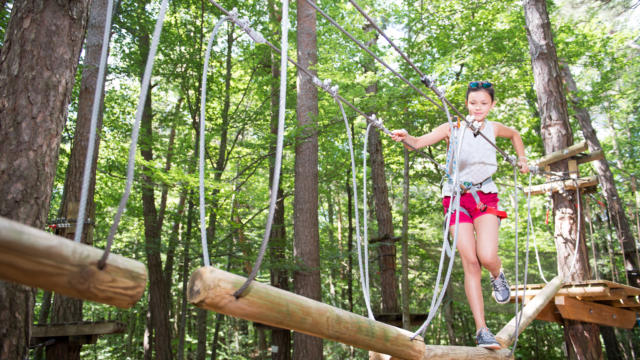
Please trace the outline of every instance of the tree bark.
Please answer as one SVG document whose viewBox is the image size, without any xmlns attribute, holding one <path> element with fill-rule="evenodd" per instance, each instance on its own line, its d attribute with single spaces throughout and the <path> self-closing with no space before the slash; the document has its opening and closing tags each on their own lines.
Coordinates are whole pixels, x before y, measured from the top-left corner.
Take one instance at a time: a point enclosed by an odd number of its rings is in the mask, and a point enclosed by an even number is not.
<svg viewBox="0 0 640 360">
<path fill-rule="evenodd" d="M 107 0 L 93 0 L 90 7 L 85 44 L 85 52 L 78 104 L 78 111 L 74 141 L 67 169 L 62 201 L 58 217 L 64 219 L 77 219 L 83 180 L 85 160 L 90 136 L 91 118 L 95 92 L 100 91 L 100 108 L 96 126 L 96 139 L 91 168 L 89 190 L 87 198 L 85 217 L 87 224 L 83 227 L 82 242 L 91 245 L 93 241 L 93 224 L 95 216 L 95 207 L 94 196 L 96 179 L 95 174 L 99 148 L 99 134 L 102 127 L 102 106 L 104 86 L 100 89 L 96 89 L 106 18 Z M 52 323 L 58 323 L 77 322 L 82 320 L 82 300 L 55 294 L 53 301 Z M 80 352 L 82 345 L 72 342 L 57 342 L 47 348 L 47 359 L 80 359 Z M 74 227 L 60 229 L 59 234 L 72 240 L 75 234 Z"/>
<path fill-rule="evenodd" d="M 189 274 L 189 261 L 190 257 L 189 252 L 191 239 L 193 220 L 194 208 L 194 204 L 190 193 L 188 204 L 186 233 L 184 234 L 183 247 L 183 255 L 182 272 L 183 280 L 182 285 L 181 308 L 181 314 L 178 326 L 178 336 L 177 359 L 182 360 L 184 359 L 184 352 L 186 332 L 187 307 L 187 303 L 186 299 L 187 295 L 187 289 Z"/>
<path fill-rule="evenodd" d="M 536 93 L 541 117 L 541 132 L 546 154 L 566 148 L 572 144 L 572 135 L 565 96 L 563 90 L 557 56 L 554 44 L 545 0 L 525 0 L 523 4 Z M 578 221 L 576 207 L 576 194 L 572 192 L 562 193 L 558 192 L 553 194 L 555 234 L 554 235 L 558 259 L 558 272 L 569 281 L 587 280 L 589 276 L 588 258 L 584 242 L 580 242 L 580 250 L 575 261 L 575 271 L 571 272 L 571 264 L 573 260 L 573 250 L 577 245 Z M 571 354 L 580 358 L 602 358 L 602 353 L 599 337 L 599 331 L 596 325 L 572 321 L 565 321 L 564 331 L 568 349 Z M 551 165 L 551 170 L 564 172 L 568 171 L 568 161 L 564 160 Z"/>
<path fill-rule="evenodd" d="M 154 359 L 171 359 L 169 312 L 169 307 L 167 295 L 168 291 L 161 256 L 161 232 L 159 226 L 158 212 L 155 203 L 155 185 L 151 174 L 154 170 L 143 165 L 141 179 L 145 242 L 145 249 L 149 274 L 150 304 L 152 330 L 155 335 L 153 342 L 155 351 Z M 145 103 L 141 124 L 141 134 L 140 151 L 145 161 L 153 162 L 153 142 L 151 89 L 149 89 Z M 147 33 L 141 37 L 141 48 L 148 49 L 149 38 Z M 142 58 L 146 59 L 145 53 Z"/>
<path fill-rule="evenodd" d="M 284 196 L 280 181 L 278 185 L 276 206 L 269 241 L 269 253 L 271 261 L 270 278 L 271 285 L 289 291 L 289 277 L 285 266 L 287 244 L 285 219 Z M 272 51 L 270 59 L 272 80 L 270 88 L 271 92 L 270 102 L 271 110 L 270 130 L 274 141 L 270 144 L 270 153 L 275 155 L 270 159 L 269 184 L 272 184 L 275 168 L 276 139 L 278 126 L 280 68 L 278 58 Z M 271 334 L 272 351 L 271 360 L 291 360 L 291 331 L 287 329 L 272 329 Z M 269 14 L 272 31 L 278 33 L 280 21 L 274 0 L 269 0 Z"/>
<path fill-rule="evenodd" d="M 75 1 L 14 1 L 11 17 L 5 33 L 5 39 L 0 55 L 0 108 L 0 165 L 0 215 L 41 229 L 46 221 L 55 173 L 62 130 L 67 116 L 67 111 L 87 22 L 89 2 L 85 0 Z M 0 325 L 0 359 L 24 359 L 27 355 L 34 302 L 32 289 L 20 285 L 0 282 L 0 317 L 2 321 Z"/>
<path fill-rule="evenodd" d="M 599 181 L 602 188 L 604 197 L 607 201 L 608 211 L 611 216 L 612 221 L 623 252 L 624 260 L 624 264 L 628 281 L 631 286 L 640 287 L 640 275 L 638 263 L 636 256 L 635 242 L 625 211 L 624 206 L 620 198 L 609 166 L 605 156 L 603 159 L 594 161 L 593 164 L 597 172 Z M 578 89 L 570 71 L 569 67 L 566 63 L 562 63 L 561 69 L 563 78 L 568 90 L 570 102 L 573 108 L 576 117 L 581 127 L 585 139 L 589 148 L 590 152 L 602 151 L 601 145 L 592 124 L 589 112 L 581 104 L 582 101 L 578 95 Z"/>
<path fill-rule="evenodd" d="M 381 285 L 382 313 L 395 313 L 399 312 L 398 301 L 398 284 L 396 274 L 396 250 L 391 210 L 391 206 L 388 199 L 388 190 L 385 173 L 385 167 L 380 137 L 376 129 L 372 129 L 369 133 L 368 145 L 371 167 L 371 178 L 373 186 L 373 195 L 375 202 L 375 211 L 378 228 L 378 236 L 376 240 L 380 243 L 378 247 L 379 264 Z M 372 97 L 376 96 L 378 88 L 377 81 L 366 87 L 366 93 Z M 375 74 L 375 65 L 373 61 L 365 65 L 365 72 L 371 72 Z M 377 34 L 366 44 L 369 48 L 377 43 Z M 375 31 L 371 25 L 365 26 L 365 32 Z M 368 114 L 375 115 L 375 111 Z"/>
<path fill-rule="evenodd" d="M 409 330 L 410 328 L 410 303 L 409 299 L 410 293 L 408 272 L 409 272 L 408 238 L 409 224 L 409 190 L 410 186 L 409 169 L 409 154 L 408 149 L 404 148 L 404 159 L 403 182 L 403 207 L 402 230 L 402 246 L 401 269 L 401 288 L 402 310 L 402 325 L 404 329 Z"/>
<path fill-rule="evenodd" d="M 318 114 L 318 93 L 310 78 L 301 72 L 298 72 L 297 115 L 300 136 L 296 139 L 295 160 L 294 219 L 294 257 L 297 265 L 293 280 L 295 293 L 317 300 L 321 300 L 321 289 L 319 248 L 318 213 L 318 139 L 316 125 L 316 118 Z M 314 9 L 304 0 L 297 0 L 297 40 L 298 46 L 297 53 L 298 61 L 304 68 L 313 69 L 317 63 L 316 14 Z M 293 336 L 294 343 L 293 358 L 299 360 L 314 360 L 322 358 L 322 339 L 296 332 Z"/>
</svg>

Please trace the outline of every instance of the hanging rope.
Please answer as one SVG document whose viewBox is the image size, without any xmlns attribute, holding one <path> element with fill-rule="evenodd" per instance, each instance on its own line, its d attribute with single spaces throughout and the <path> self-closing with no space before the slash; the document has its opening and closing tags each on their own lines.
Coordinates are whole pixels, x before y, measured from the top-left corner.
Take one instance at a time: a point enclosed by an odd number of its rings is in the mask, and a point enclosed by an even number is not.
<svg viewBox="0 0 640 360">
<path fill-rule="evenodd" d="M 103 91 L 111 29 L 113 6 L 113 0 L 108 0 L 106 14 L 105 25 L 101 50 L 99 69 L 96 81 L 90 124 L 89 140 L 85 156 L 85 160 L 81 190 L 80 202 L 78 211 L 76 228 L 74 236 L 74 241 L 80 243 L 82 238 L 84 222 L 85 222 L 87 200 L 90 184 L 92 167 L 96 141 L 97 126 L 98 114 L 100 107 Z"/>
<path fill-rule="evenodd" d="M 282 7 L 281 30 L 281 47 L 279 105 L 276 153 L 269 211 L 266 227 L 259 253 L 253 268 L 245 283 L 233 294 L 236 298 L 240 297 L 249 285 L 256 277 L 262 263 L 267 247 L 271 232 L 276 205 L 279 185 L 282 159 L 286 105 L 287 81 L 287 59 L 288 43 L 289 15 L 288 0 L 282 0 Z"/>
<path fill-rule="evenodd" d="M 443 242 L 439 264 L 439 267 L 431 302 L 429 313 L 424 323 L 411 336 L 412 341 L 419 335 L 423 336 L 427 328 L 437 312 L 444 297 L 450 278 L 456 254 L 459 229 L 460 203 L 461 191 L 459 184 L 459 162 L 454 160 L 455 167 L 453 170 L 453 191 L 450 197 L 449 207 L 445 219 L 445 225 L 443 228 Z M 455 159 L 459 158 L 460 153 L 462 148 L 462 144 L 466 127 L 459 132 L 460 140 L 450 141 L 450 147 L 457 143 L 458 145 L 454 155 Z M 448 247 L 450 250 L 449 263 L 441 291 L 440 292 L 439 285 L 442 274 L 445 256 Z M 448 240 L 449 238 L 449 225 L 451 217 L 455 210 L 455 220 L 453 244 L 449 246 Z M 452 131 L 452 136 L 456 133 Z"/>
<path fill-rule="evenodd" d="M 515 205 L 516 219 L 516 261 L 515 304 L 516 318 L 515 327 L 515 332 L 516 336 L 511 351 L 512 357 L 515 352 L 519 337 L 519 328 L 523 315 L 522 309 L 524 305 L 524 299 L 526 299 L 527 278 L 529 262 L 529 250 L 530 226 L 529 226 L 531 217 L 530 208 L 530 204 L 531 192 L 529 192 L 527 198 L 528 219 L 527 220 L 526 245 L 526 249 L 525 264 L 522 301 L 522 304 L 519 308 L 518 303 L 519 298 L 518 293 L 518 259 L 517 261 L 518 253 L 517 231 L 518 217 L 518 204 L 516 199 Z M 529 188 L 531 187 L 532 177 L 533 173 L 529 172 Z M 517 194 L 518 188 L 517 183 L 514 189 L 515 197 L 517 200 Z M 517 182 L 517 172 L 514 168 L 514 182 Z"/>
<path fill-rule="evenodd" d="M 108 236 L 106 249 L 98 263 L 100 269 L 104 268 L 107 259 L 109 255 L 112 243 L 116 233 L 122 215 L 129 197 L 133 181 L 137 143 L 144 107 L 150 84 L 150 80 L 155 58 L 169 0 L 163 0 L 160 9 L 157 21 L 156 22 L 151 44 L 141 84 L 141 91 L 140 95 L 131 137 L 131 143 L 129 152 L 127 176 L 125 190 L 121 200 Z"/>
<path fill-rule="evenodd" d="M 227 16 L 221 18 L 216 24 L 209 38 L 205 55 L 202 77 L 200 115 L 199 142 L 199 207 L 202 253 L 204 266 L 210 266 L 206 228 L 205 189 L 204 183 L 205 161 L 205 131 L 206 115 L 205 110 L 207 91 L 207 83 L 210 54 L 212 50 L 213 43 L 222 24 L 231 18 Z"/>
</svg>

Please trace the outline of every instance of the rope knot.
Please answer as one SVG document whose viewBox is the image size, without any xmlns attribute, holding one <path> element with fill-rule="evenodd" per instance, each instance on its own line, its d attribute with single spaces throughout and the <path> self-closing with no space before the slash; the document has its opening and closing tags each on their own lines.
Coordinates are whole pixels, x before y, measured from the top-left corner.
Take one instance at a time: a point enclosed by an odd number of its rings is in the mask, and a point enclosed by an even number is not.
<svg viewBox="0 0 640 360">
<path fill-rule="evenodd" d="M 339 86 L 337 85 L 331 86 L 332 81 L 329 79 L 321 80 L 317 77 L 313 75 L 312 80 L 313 84 L 321 88 L 331 95 L 332 97 L 336 98 L 338 93 Z"/>
<path fill-rule="evenodd" d="M 261 33 L 250 27 L 250 20 L 246 17 L 240 18 L 237 8 L 235 8 L 229 12 L 229 18 L 241 28 L 254 42 L 259 43 L 266 43 L 266 40 Z"/>
</svg>

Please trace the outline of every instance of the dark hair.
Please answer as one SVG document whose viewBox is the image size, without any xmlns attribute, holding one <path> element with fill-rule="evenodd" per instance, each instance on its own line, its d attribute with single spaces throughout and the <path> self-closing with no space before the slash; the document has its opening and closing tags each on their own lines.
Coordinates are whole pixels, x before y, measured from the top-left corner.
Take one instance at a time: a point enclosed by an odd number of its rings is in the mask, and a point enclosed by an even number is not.
<svg viewBox="0 0 640 360">
<path fill-rule="evenodd" d="M 490 97 L 492 102 L 495 100 L 494 97 L 494 89 L 491 83 L 487 81 L 473 81 L 469 83 L 467 90 L 465 99 L 468 100 L 469 94 L 473 92 L 484 91 L 488 93 Z"/>
</svg>

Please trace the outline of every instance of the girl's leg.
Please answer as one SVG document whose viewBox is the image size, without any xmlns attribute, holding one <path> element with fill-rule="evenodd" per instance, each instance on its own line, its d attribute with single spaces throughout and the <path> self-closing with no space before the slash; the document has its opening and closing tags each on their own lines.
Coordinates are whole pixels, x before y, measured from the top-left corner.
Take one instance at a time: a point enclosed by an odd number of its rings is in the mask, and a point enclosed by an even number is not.
<svg viewBox="0 0 640 360">
<path fill-rule="evenodd" d="M 460 223 L 458 235 L 457 246 L 464 269 L 464 281 L 465 291 L 474 319 L 477 331 L 486 326 L 484 315 L 484 307 L 481 284 L 481 270 L 480 263 L 476 254 L 476 241 L 474 233 L 474 226 L 470 223 Z M 453 236 L 455 227 L 451 225 L 450 230 Z"/>
<path fill-rule="evenodd" d="M 491 214 L 487 214 L 474 219 L 474 225 L 477 235 L 477 256 L 481 265 L 489 271 L 494 278 L 499 275 L 501 267 L 501 261 L 498 255 L 498 238 L 499 222 L 497 217 Z"/>
</svg>

